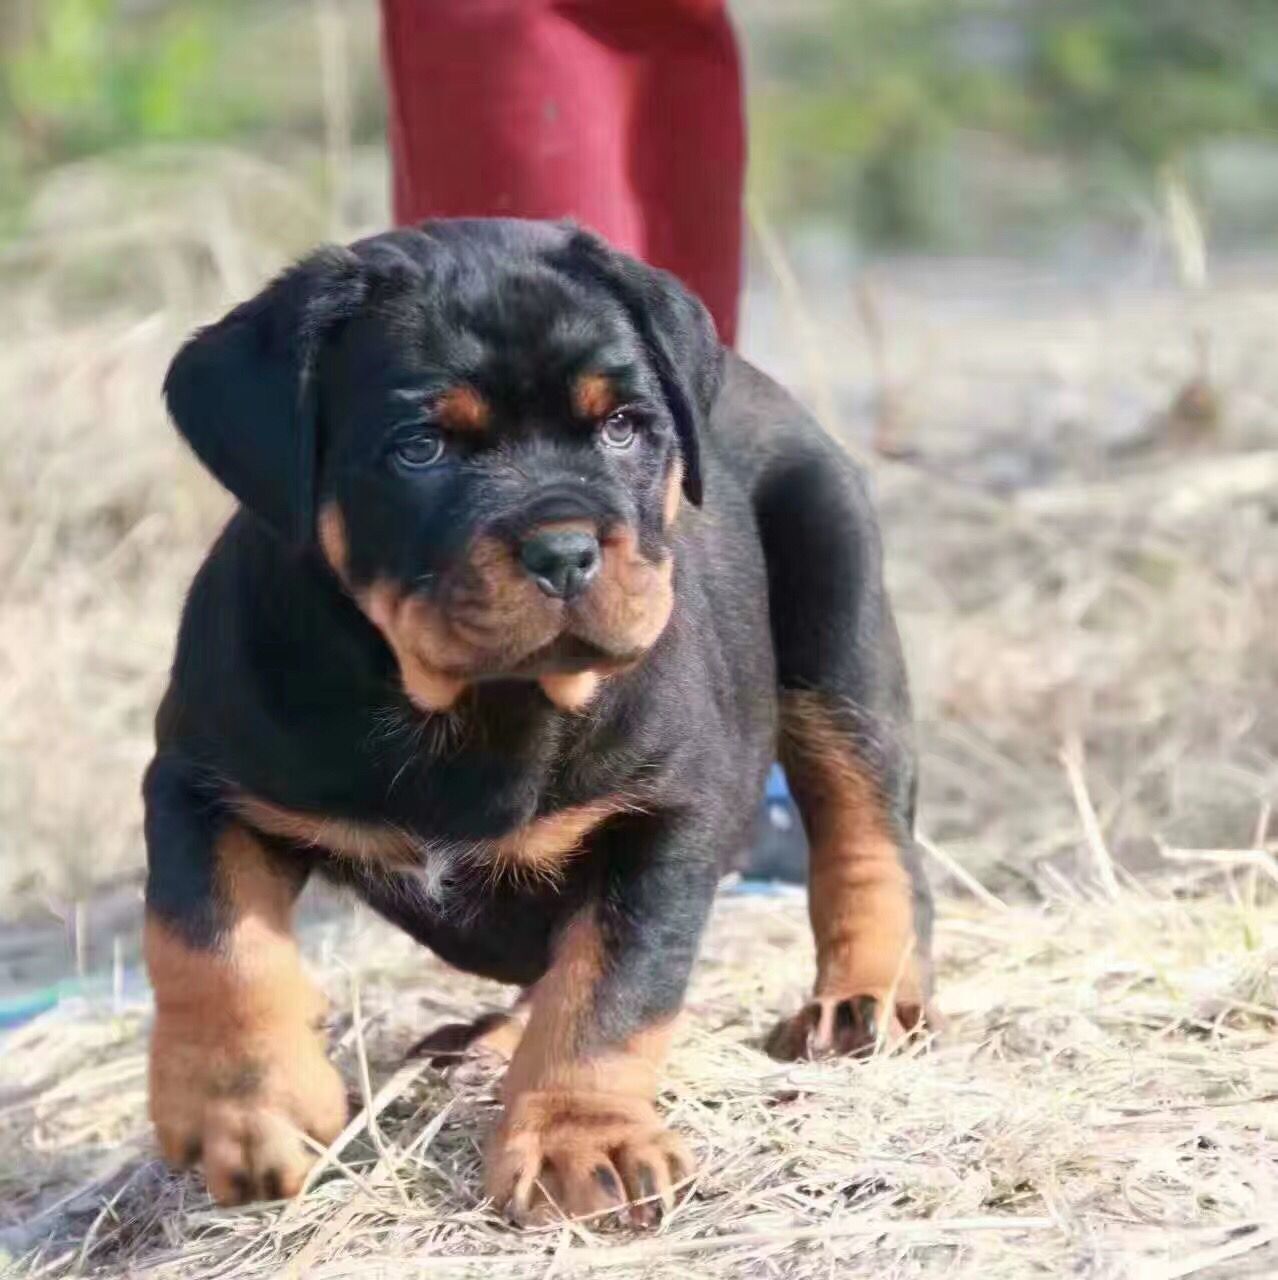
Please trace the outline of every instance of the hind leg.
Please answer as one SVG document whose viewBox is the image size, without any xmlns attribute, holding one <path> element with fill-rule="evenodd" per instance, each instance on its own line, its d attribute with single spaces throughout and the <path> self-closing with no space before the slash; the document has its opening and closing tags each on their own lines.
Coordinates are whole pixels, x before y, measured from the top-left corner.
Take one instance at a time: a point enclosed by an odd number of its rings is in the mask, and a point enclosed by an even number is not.
<svg viewBox="0 0 1278 1280">
<path fill-rule="evenodd" d="M 428 1056 L 433 1065 L 447 1071 L 449 1079 L 454 1085 L 471 1086 L 482 1084 L 496 1077 L 510 1062 L 526 1028 L 531 1010 L 529 990 L 525 990 L 509 1010 L 482 1015 L 468 1023 L 450 1023 L 435 1028 L 420 1040 L 407 1056 Z"/>
<path fill-rule="evenodd" d="M 782 757 L 810 837 L 809 908 L 817 949 L 817 974 L 812 1001 L 776 1027 L 766 1046 L 773 1056 L 786 1059 L 872 1052 L 881 1043 L 891 1044 L 920 1026 L 929 994 L 930 904 L 903 814 L 894 812 L 856 740 L 850 714 L 821 693 L 791 690 L 782 695 Z"/>
<path fill-rule="evenodd" d="M 756 489 L 756 508 L 768 563 L 773 630 L 781 692 L 781 757 L 810 840 L 809 907 L 817 951 L 817 977 L 812 1001 L 774 1030 L 766 1046 L 774 1056 L 786 1058 L 867 1053 L 921 1026 L 930 994 L 931 901 L 913 837 L 916 782 L 907 684 L 900 645 L 884 590 L 878 529 L 861 477 L 849 459 L 827 438 L 801 431 L 790 448 L 774 459 Z"/>
</svg>

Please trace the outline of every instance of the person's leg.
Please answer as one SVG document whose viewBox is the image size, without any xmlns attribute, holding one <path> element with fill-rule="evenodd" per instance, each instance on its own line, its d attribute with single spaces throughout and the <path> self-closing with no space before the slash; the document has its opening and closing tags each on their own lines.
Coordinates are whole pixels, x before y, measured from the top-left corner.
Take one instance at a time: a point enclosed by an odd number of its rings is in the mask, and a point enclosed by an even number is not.
<svg viewBox="0 0 1278 1280">
<path fill-rule="evenodd" d="M 643 210 L 644 241 L 637 256 L 680 277 L 708 306 L 724 344 L 735 343 L 741 280 L 742 203 L 745 159 L 745 138 L 737 41 L 723 0 L 660 0 L 650 5 L 634 0 L 635 42 L 645 52 L 637 67 L 630 144 L 630 181 Z"/>
<path fill-rule="evenodd" d="M 620 248 L 677 274 L 708 303 L 725 342 L 734 338 L 739 284 L 744 136 L 737 48 L 722 0 L 382 0 L 396 219 L 403 224 L 434 216 L 495 215 L 578 219 Z"/>
</svg>

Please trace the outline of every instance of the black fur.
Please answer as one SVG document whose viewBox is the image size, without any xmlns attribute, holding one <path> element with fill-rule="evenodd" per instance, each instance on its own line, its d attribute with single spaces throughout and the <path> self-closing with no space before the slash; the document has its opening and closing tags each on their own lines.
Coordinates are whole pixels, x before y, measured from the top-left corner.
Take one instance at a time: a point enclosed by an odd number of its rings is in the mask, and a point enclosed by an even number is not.
<svg viewBox="0 0 1278 1280">
<path fill-rule="evenodd" d="M 368 282 L 361 265 L 349 251 L 332 248 L 320 251 L 280 276 L 263 292 L 194 336 L 172 362 L 164 387 L 168 408 L 199 458 L 238 499 L 287 536 L 306 539 L 313 524 L 316 451 L 315 406 L 312 384 L 315 358 L 326 334 L 336 322 L 353 314 L 363 300 Z"/>
<path fill-rule="evenodd" d="M 309 813 L 395 825 L 438 852 L 397 875 L 303 848 L 290 856 L 345 884 L 456 967 L 523 984 L 544 972 L 556 930 L 586 903 L 593 904 L 606 951 L 592 1034 L 610 1042 L 678 1007 L 718 876 L 744 851 L 775 745 L 778 687 L 826 691 L 867 749 L 907 848 L 913 823 L 914 775 L 903 664 L 880 578 L 878 531 L 858 472 L 786 393 L 717 345 L 705 310 L 670 277 L 625 258 L 573 227 L 500 220 L 430 223 L 313 256 L 183 348 L 166 383 L 171 412 L 198 454 L 242 502 L 190 589 L 147 791 L 151 905 L 196 945 L 211 945 L 217 930 L 211 847 L 231 788 Z M 427 717 L 404 696 L 392 650 L 346 589 L 384 577 L 431 594 L 478 534 L 579 515 L 633 527 L 645 556 L 673 555 L 675 604 L 669 624 L 638 663 L 606 680 L 586 713 L 558 711 L 526 671 L 483 670 L 452 711 Z M 563 808 L 623 792 L 634 808 L 597 828 L 556 885 L 488 884 L 459 851 Z M 481 392 L 494 418 L 481 443 L 451 442 L 448 463 L 408 476 L 394 459 L 395 443 L 423 428 L 422 406 L 460 377 Z M 567 386 L 584 369 L 602 369 L 641 410 L 640 444 L 612 455 L 573 415 Z M 315 511 L 335 502 L 347 519 L 349 582 L 339 581 L 315 543 Z M 672 528 L 662 525 L 663 480 L 677 453 L 688 499 Z M 539 659 L 547 670 L 573 665 L 573 651 Z"/>
</svg>

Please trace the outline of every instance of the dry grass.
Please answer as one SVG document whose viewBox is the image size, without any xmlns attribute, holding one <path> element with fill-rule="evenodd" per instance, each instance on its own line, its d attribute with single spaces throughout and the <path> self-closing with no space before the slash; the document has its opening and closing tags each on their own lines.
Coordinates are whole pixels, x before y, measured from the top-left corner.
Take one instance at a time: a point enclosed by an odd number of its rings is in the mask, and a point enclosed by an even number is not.
<svg viewBox="0 0 1278 1280">
<path fill-rule="evenodd" d="M 179 335 L 230 297 L 248 292 L 284 258 L 323 234 L 323 220 L 280 174 L 241 157 L 214 155 L 202 169 L 192 155 L 157 153 L 126 166 L 87 164 L 50 182 L 34 232 L 0 258 L 6 298 L 4 346 L 0 353 L 0 693 L 0 903 L 45 898 L 60 905 L 138 867 L 140 851 L 139 774 L 148 757 L 151 720 L 172 650 L 176 610 L 200 556 L 227 510 L 226 501 L 183 450 L 164 417 L 158 391 Z"/>
<path fill-rule="evenodd" d="M 35 1248 L 15 1274 L 161 1277 L 569 1275 L 596 1270 L 620 1276 L 1136 1276 L 1223 1275 L 1207 1265 L 1236 1251 L 1260 1276 L 1278 1267 L 1278 1047 L 1275 1041 L 1278 897 L 1250 898 L 1245 877 L 1214 870 L 1107 898 L 1080 890 L 1042 905 L 999 908 L 954 898 L 942 904 L 940 979 L 951 1024 L 940 1045 L 862 1064 L 779 1066 L 757 1051 L 761 1033 L 800 997 L 811 971 L 805 919 L 799 898 L 722 900 L 674 1056 L 666 1107 L 703 1159 L 689 1198 L 653 1237 L 616 1238 L 585 1225 L 518 1233 L 477 1199 L 479 1147 L 494 1113 L 489 1091 L 455 1093 L 436 1070 L 401 1056 L 423 1029 L 493 1001 L 495 989 L 454 975 L 379 924 L 333 924 L 314 946 L 339 1011 L 333 1027 L 338 1059 L 355 1089 L 359 1040 L 371 1061 L 375 1117 L 360 1113 L 325 1174 L 300 1203 L 229 1212 L 212 1209 L 196 1179 L 167 1175 L 153 1157 L 144 1117 L 145 1010 L 66 1009 L 19 1032 L 0 1065 L 0 1143 L 20 1157 L 0 1175 L 0 1195 L 28 1225 L 0 1234 L 13 1251 Z M 359 984 L 361 1023 L 351 1021 L 353 984 Z"/>
<path fill-rule="evenodd" d="M 692 1197 L 655 1238 L 615 1241 L 581 1228 L 530 1235 L 509 1231 L 476 1200 L 477 1146 L 491 1108 L 423 1067 L 400 1075 L 402 1049 L 430 1025 L 494 998 L 366 922 L 331 922 L 310 940 L 337 1002 L 339 1059 L 351 1078 L 360 1036 L 372 1060 L 383 1145 L 356 1131 L 330 1175 L 297 1207 L 218 1213 L 193 1181 L 166 1176 L 152 1159 L 143 1121 L 144 1007 L 127 991 L 117 1010 L 66 1005 L 4 1041 L 0 1058 L 0 1241 L 14 1274 L 166 1276 L 568 1274 L 597 1266 L 620 1275 L 1263 1275 L 1277 1272 L 1278 1060 L 1274 1036 L 1278 909 L 1269 808 L 1278 797 L 1278 368 L 1269 357 L 1278 303 L 1273 265 L 1221 277 L 1188 314 L 1176 292 L 896 265 L 871 284 L 859 307 L 814 276 L 809 323 L 756 307 L 748 348 L 844 422 L 863 447 L 884 417 L 912 460 L 874 463 L 893 583 L 919 699 L 925 820 L 944 897 L 938 946 L 943 1003 L 954 1025 L 932 1053 L 850 1065 L 779 1069 L 753 1048 L 772 1016 L 792 1006 L 811 974 L 798 903 L 733 897 L 722 902 L 673 1070 L 670 1109 L 705 1161 Z M 157 388 L 177 338 L 325 232 L 325 206 L 279 172 L 238 155 L 166 153 L 130 166 L 85 166 L 50 183 L 34 233 L 0 258 L 7 313 L 0 375 L 0 915 L 61 915 L 109 882 L 134 883 L 141 860 L 139 784 L 182 591 L 227 506 L 165 425 Z M 1165 412 L 1195 367 L 1192 327 L 1211 332 L 1216 416 Z M 999 898 L 960 896 L 945 863 L 974 872 Z M 363 1019 L 351 1024 L 351 981 L 359 981 Z"/>
<path fill-rule="evenodd" d="M 1074 849 L 1079 831 L 1058 752 L 1071 736 L 1083 741 L 1102 819 L 1119 860 L 1147 856 L 1155 833 L 1181 844 L 1234 845 L 1247 839 L 1259 806 L 1278 792 L 1278 655 L 1268 621 L 1278 613 L 1278 368 L 1267 356 L 1278 313 L 1278 268 L 1249 265 L 1199 301 L 1191 318 L 1175 291 L 1085 286 L 993 268 L 921 271 L 904 263 L 873 282 L 884 353 L 873 359 L 850 295 L 817 293 L 812 322 L 796 327 L 768 297 L 751 309 L 747 348 L 867 441 L 884 400 L 915 461 L 875 465 L 893 589 L 909 650 L 922 730 L 924 805 L 930 832 L 998 883 L 1035 878 L 1035 865 Z M 158 402 L 161 374 L 180 337 L 325 233 L 324 207 L 278 170 L 235 154 L 160 152 L 125 165 L 84 165 L 51 181 L 32 235 L 0 257 L 7 327 L 0 358 L 0 814 L 0 902 L 44 903 L 65 914 L 75 899 L 140 865 L 138 789 L 182 593 L 227 504 L 178 444 Z M 1188 442 L 1159 416 L 1195 368 L 1189 320 L 1213 334 L 1212 370 L 1224 407 L 1218 422 Z"/>
</svg>

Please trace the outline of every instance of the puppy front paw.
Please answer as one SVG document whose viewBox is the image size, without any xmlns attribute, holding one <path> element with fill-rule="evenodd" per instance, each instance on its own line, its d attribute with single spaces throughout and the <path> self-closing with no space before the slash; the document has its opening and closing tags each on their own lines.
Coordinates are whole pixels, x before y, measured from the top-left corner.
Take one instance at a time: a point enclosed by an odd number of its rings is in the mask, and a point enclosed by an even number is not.
<svg viewBox="0 0 1278 1280">
<path fill-rule="evenodd" d="M 152 1038 L 150 1072 L 150 1113 L 164 1157 L 176 1167 L 202 1166 L 211 1196 L 223 1206 L 261 1199 L 281 1199 L 297 1195 L 316 1156 L 302 1134 L 325 1146 L 339 1134 L 347 1117 L 346 1093 L 340 1075 L 326 1059 L 316 1033 L 307 1026 L 260 1031 L 242 1043 L 212 1044 L 185 1018 L 168 1017 L 159 1012 Z"/>
<path fill-rule="evenodd" d="M 664 1126 L 653 1104 L 641 1098 L 594 1092 L 561 1090 L 524 1092 L 512 1098 L 489 1148 L 485 1188 L 495 1204 L 521 1225 L 537 1225 L 564 1217 L 573 1218 L 610 1213 L 632 1225 L 650 1226 L 675 1205 L 676 1186 L 693 1172 L 694 1163 L 683 1141 Z"/>
</svg>

